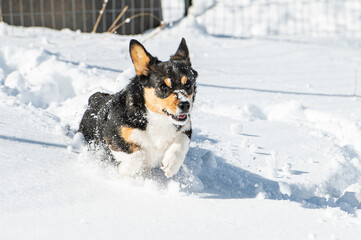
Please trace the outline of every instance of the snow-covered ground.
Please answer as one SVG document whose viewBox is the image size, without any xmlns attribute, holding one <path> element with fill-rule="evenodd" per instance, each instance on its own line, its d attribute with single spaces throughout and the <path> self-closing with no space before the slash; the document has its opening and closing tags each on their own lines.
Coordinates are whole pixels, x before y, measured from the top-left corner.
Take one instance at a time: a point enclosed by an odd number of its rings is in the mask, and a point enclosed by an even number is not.
<svg viewBox="0 0 361 240">
<path fill-rule="evenodd" d="M 360 84 L 361 50 L 353 47 L 251 39 L 216 38 L 208 35 L 190 17 L 146 41 L 145 46 L 154 55 L 166 61 L 175 51 L 183 35 L 190 49 L 193 66 L 199 73 L 198 90 L 193 118 L 194 136 L 183 169 L 171 180 L 165 179 L 160 171 L 156 171 L 145 179 L 122 179 L 114 168 L 101 163 L 96 153 L 87 152 L 76 132 L 89 96 L 96 91 L 117 92 L 128 83 L 134 72 L 128 53 L 129 37 L 105 34 L 86 34 L 67 30 L 57 31 L 47 29 L 13 27 L 0 23 L 0 217 L 1 239 L 234 239 L 357 239 L 361 234 L 361 90 Z M 147 36 L 133 36 L 140 41 Z M 354 84 L 358 69 L 358 85 Z"/>
</svg>

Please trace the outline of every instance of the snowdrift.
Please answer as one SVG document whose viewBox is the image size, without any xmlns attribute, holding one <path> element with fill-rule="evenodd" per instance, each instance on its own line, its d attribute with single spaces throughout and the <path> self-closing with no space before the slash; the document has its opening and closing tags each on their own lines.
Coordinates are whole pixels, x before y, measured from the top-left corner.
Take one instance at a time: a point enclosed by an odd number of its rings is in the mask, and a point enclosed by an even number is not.
<svg viewBox="0 0 361 240">
<path fill-rule="evenodd" d="M 0 22 L 0 171 L 2 178 L 0 182 L 1 221 L 2 236 L 7 239 L 113 239 L 176 238 L 212 239 L 225 238 L 264 239 L 355 239 L 360 235 L 361 181 L 361 115 L 359 89 L 354 86 L 355 70 L 361 66 L 360 49 L 350 47 L 257 40 L 242 40 L 210 37 L 190 17 L 175 27 L 167 29 L 146 43 L 148 49 L 161 59 L 166 59 L 183 35 L 189 44 L 193 66 L 199 73 L 198 92 L 193 120 L 194 136 L 183 168 L 173 179 L 167 180 L 157 168 L 146 178 L 121 179 L 113 167 L 99 161 L 101 152 L 89 153 L 76 132 L 90 95 L 96 91 L 117 92 L 127 84 L 134 73 L 127 49 L 130 38 L 105 34 L 86 34 L 67 30 L 55 31 L 46 29 L 12 27 Z M 144 36 L 134 36 L 141 41 Z"/>
</svg>

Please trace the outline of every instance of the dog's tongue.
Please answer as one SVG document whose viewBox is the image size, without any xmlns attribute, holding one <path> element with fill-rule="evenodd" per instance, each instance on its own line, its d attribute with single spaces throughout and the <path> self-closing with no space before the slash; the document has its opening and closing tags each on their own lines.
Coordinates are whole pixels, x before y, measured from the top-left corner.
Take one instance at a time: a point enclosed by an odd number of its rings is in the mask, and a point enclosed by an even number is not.
<svg viewBox="0 0 361 240">
<path fill-rule="evenodd" d="M 180 119 L 185 119 L 186 117 L 186 115 L 184 114 L 180 115 L 178 115 L 177 118 Z"/>
</svg>

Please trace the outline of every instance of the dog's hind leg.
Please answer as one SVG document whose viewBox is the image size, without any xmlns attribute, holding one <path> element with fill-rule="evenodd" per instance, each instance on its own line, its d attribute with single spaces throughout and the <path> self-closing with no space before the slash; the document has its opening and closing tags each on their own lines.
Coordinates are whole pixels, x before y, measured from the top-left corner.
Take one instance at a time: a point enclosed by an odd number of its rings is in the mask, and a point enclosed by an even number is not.
<svg viewBox="0 0 361 240">
<path fill-rule="evenodd" d="M 88 143 L 92 141 L 97 141 L 99 140 L 97 135 L 97 123 L 99 120 L 99 112 L 101 108 L 105 105 L 108 100 L 109 102 L 110 95 L 106 93 L 102 93 L 98 92 L 89 97 L 87 109 L 84 114 L 80 124 L 79 126 L 79 130 L 77 131 L 81 132 Z"/>
<path fill-rule="evenodd" d="M 88 104 L 89 108 L 92 108 L 96 110 L 100 110 L 99 109 L 108 99 L 107 97 L 111 95 L 107 93 L 95 92 L 97 93 L 95 93 L 89 97 Z"/>
</svg>

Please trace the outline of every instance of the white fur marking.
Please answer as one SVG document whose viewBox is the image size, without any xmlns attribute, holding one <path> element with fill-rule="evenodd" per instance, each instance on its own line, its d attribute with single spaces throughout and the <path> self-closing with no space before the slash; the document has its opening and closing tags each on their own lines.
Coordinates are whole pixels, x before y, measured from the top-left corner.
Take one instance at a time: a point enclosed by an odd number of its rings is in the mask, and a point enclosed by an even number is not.
<svg viewBox="0 0 361 240">
<path fill-rule="evenodd" d="M 190 111 L 193 109 L 193 102 L 191 101 L 191 97 L 187 97 L 185 90 L 175 90 L 174 93 L 175 93 L 175 97 L 181 101 L 179 102 L 186 102 L 190 103 L 190 108 L 189 112 Z M 181 111 L 177 106 L 176 115 L 181 114 Z M 182 125 L 182 123 L 177 123 L 180 125 Z"/>
<path fill-rule="evenodd" d="M 144 169 L 145 155 L 144 151 L 138 151 L 130 154 L 123 152 L 121 152 L 111 151 L 115 159 L 120 162 L 118 169 L 119 174 L 123 176 L 135 176 L 141 172 Z"/>
<path fill-rule="evenodd" d="M 162 169 L 168 178 L 173 176 L 177 173 L 184 161 L 187 152 L 188 152 L 190 139 L 184 134 L 182 132 L 181 134 L 177 136 L 176 140 L 172 143 L 165 153 L 164 156 L 162 163 L 163 163 Z"/>
<path fill-rule="evenodd" d="M 190 129 L 190 122 L 188 119 L 180 132 L 174 125 L 173 118 L 149 111 L 148 112 L 148 124 L 145 131 L 134 129 L 130 138 L 130 140 L 140 146 L 145 155 L 144 168 L 149 168 L 160 167 L 165 162 L 169 163 L 168 176 L 173 176 L 179 169 L 184 160 L 185 155 L 188 150 L 190 139 L 181 132 Z M 177 160 L 170 157 L 172 150 L 176 156 Z M 177 144 L 182 146 L 180 147 L 176 147 Z M 167 156 L 168 160 L 164 160 Z M 180 166 L 175 166 L 175 164 Z"/>
<path fill-rule="evenodd" d="M 112 151 L 113 155 L 117 161 L 121 162 L 119 166 L 119 173 L 122 175 L 134 176 L 140 173 L 144 170 L 157 167 L 161 167 L 167 177 L 172 177 L 178 172 L 183 162 L 189 147 L 190 139 L 182 132 L 190 129 L 191 126 L 189 118 L 184 123 L 182 129 L 177 131 L 173 118 L 152 112 L 148 110 L 148 124 L 145 131 L 134 129 L 130 136 L 130 140 L 140 146 L 140 150 L 130 154 Z"/>
</svg>

